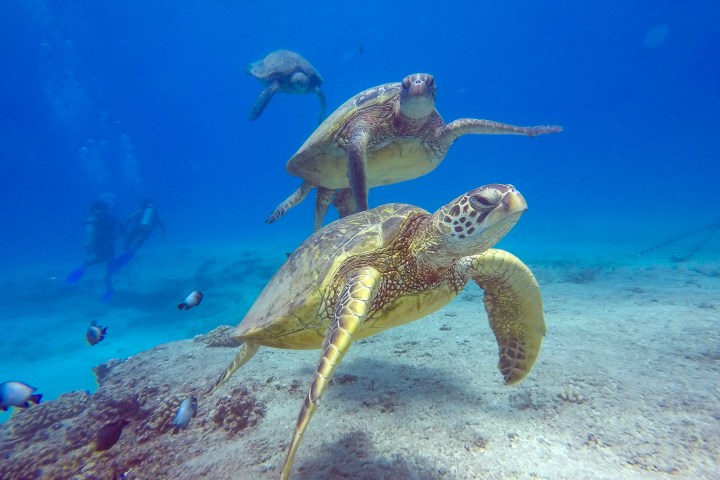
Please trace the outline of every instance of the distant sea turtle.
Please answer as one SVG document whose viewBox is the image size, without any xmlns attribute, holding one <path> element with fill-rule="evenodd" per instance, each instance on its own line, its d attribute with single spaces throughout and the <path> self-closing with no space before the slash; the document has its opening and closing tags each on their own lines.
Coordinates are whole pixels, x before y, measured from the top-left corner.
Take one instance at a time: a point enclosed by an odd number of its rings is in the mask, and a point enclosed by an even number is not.
<svg viewBox="0 0 720 480">
<path fill-rule="evenodd" d="M 532 368 L 545 332 L 541 294 L 533 274 L 518 258 L 505 251 L 491 248 L 512 228 L 527 207 L 523 196 L 511 186 L 492 184 L 467 192 L 432 214 L 412 205 L 389 204 L 340 219 L 313 234 L 287 260 L 271 279 L 231 337 L 243 343 L 235 359 L 215 384 L 213 391 L 226 381 L 263 346 L 287 349 L 323 349 L 306 399 L 300 413 L 281 476 L 287 479 L 299 443 L 337 366 L 353 341 L 421 318 L 444 306 L 462 290 L 470 278 L 485 290 L 484 301 L 490 324 L 499 345 L 499 367 L 506 384 L 513 384 L 524 378 Z"/>
<path fill-rule="evenodd" d="M 461 136 L 468 134 L 510 134 L 532 136 L 562 131 L 560 126 L 519 127 L 486 120 L 463 118 L 446 124 L 435 108 L 436 88 L 432 75 L 420 73 L 407 76 L 401 83 L 391 83 L 368 89 L 348 100 L 324 121 L 287 162 L 286 169 L 290 174 L 305 179 L 300 188 L 278 206 L 265 222 L 272 223 L 303 200 L 312 189 L 317 188 L 315 215 L 315 231 L 321 226 L 329 205 L 337 192 L 334 202 L 341 216 L 368 209 L 368 189 L 375 186 L 387 185 L 417 178 L 434 170 L 445 157 L 454 141 Z"/>
<path fill-rule="evenodd" d="M 308 61 L 300 55 L 292 51 L 286 50 L 277 50 L 267 55 L 264 59 L 252 63 L 245 72 L 259 80 L 266 86 L 258 98 L 250 113 L 250 120 L 256 120 L 261 114 L 275 93 L 279 92 L 297 94 L 316 93 L 320 99 L 321 109 L 319 123 L 324 119 L 326 105 L 324 95 L 321 89 L 322 77 Z"/>
</svg>

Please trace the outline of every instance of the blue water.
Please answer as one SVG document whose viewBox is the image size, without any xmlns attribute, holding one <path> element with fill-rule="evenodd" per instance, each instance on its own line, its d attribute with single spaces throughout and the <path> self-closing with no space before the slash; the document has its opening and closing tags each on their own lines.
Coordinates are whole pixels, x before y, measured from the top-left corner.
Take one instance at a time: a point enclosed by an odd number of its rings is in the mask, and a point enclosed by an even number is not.
<svg viewBox="0 0 720 480">
<path fill-rule="evenodd" d="M 164 238 L 157 234 L 147 242 L 153 248 L 212 242 L 240 244 L 284 240 L 290 249 L 311 232 L 313 202 L 309 199 L 271 226 L 262 221 L 301 181 L 285 173 L 284 164 L 315 128 L 319 102 L 314 95 L 277 95 L 257 122 L 246 118 L 262 86 L 243 71 L 248 64 L 279 48 L 293 49 L 307 58 L 322 73 L 329 113 L 356 92 L 421 71 L 434 74 L 438 88 L 437 107 L 447 122 L 460 117 L 483 118 L 520 125 L 559 124 L 565 132 L 532 139 L 514 136 L 469 136 L 459 139 L 437 171 L 414 181 L 371 190 L 370 206 L 396 201 L 417 204 L 431 211 L 469 189 L 492 182 L 513 183 L 523 192 L 531 208 L 509 239 L 525 258 L 563 257 L 615 259 L 720 220 L 717 198 L 720 144 L 720 7 L 717 2 L 611 1 L 596 5 L 573 2 L 511 2 L 457 1 L 446 7 L 437 2 L 302 2 L 162 1 L 144 2 L 8 0 L 0 4 L 0 226 L 0 266 L 13 273 L 19 268 L 49 264 L 63 277 L 84 259 L 82 228 L 90 202 L 105 191 L 116 195 L 115 211 L 121 218 L 134 210 L 142 196 L 154 197 L 168 230 Z M 58 305 L 40 289 L 33 294 L 4 294 L 2 329 L 11 337 L 29 304 L 52 311 Z M 697 255 L 717 261 L 720 239 L 712 239 Z M 0 381 L 16 377 L 10 362 L 4 362 Z M 690 249 L 703 237 L 683 239 L 673 248 Z M 673 251 L 658 249 L 659 260 Z M 118 308 L 112 301 L 96 308 Z"/>
</svg>

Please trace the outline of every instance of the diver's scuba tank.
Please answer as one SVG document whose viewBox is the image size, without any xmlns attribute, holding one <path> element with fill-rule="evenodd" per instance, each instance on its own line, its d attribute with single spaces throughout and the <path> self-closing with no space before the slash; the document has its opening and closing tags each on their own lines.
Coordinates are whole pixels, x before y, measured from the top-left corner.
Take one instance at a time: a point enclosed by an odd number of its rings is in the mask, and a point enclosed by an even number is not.
<svg viewBox="0 0 720 480">
<path fill-rule="evenodd" d="M 84 246 L 89 250 L 95 246 L 97 237 L 97 226 L 98 220 L 96 214 L 91 214 L 87 219 L 85 223 L 84 230 Z"/>
<path fill-rule="evenodd" d="M 91 204 L 90 213 L 85 222 L 84 231 L 84 245 L 89 252 L 97 245 L 99 233 L 101 228 L 100 224 L 103 212 L 107 208 L 105 204 L 100 201 L 96 201 Z"/>
<path fill-rule="evenodd" d="M 155 223 L 156 213 L 155 207 L 151 204 L 147 204 L 144 208 L 142 212 L 140 223 L 141 226 L 151 227 Z"/>
<path fill-rule="evenodd" d="M 93 251 L 98 245 L 101 240 L 99 236 L 104 235 L 103 231 L 108 229 L 103 227 L 107 224 L 107 216 L 109 209 L 108 203 L 102 200 L 95 200 L 90 207 L 90 214 L 85 221 L 84 232 L 84 245 L 88 251 Z"/>
</svg>

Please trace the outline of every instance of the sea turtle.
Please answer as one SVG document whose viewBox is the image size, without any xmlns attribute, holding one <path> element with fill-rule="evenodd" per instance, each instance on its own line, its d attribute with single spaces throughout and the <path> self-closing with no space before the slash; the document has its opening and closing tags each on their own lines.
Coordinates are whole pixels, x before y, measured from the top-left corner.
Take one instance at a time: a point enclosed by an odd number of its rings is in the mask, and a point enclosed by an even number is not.
<svg viewBox="0 0 720 480">
<path fill-rule="evenodd" d="M 406 76 L 401 83 L 389 83 L 368 89 L 349 99 L 326 119 L 287 162 L 286 169 L 290 174 L 304 179 L 299 189 L 278 206 L 265 222 L 272 223 L 304 199 L 312 189 L 317 188 L 314 229 L 319 229 L 335 192 L 339 193 L 334 202 L 341 216 L 368 208 L 368 189 L 375 186 L 387 185 L 419 177 L 433 171 L 445 157 L 454 141 L 461 136 L 468 134 L 510 134 L 532 136 L 562 131 L 560 126 L 519 127 L 487 120 L 462 118 L 446 124 L 435 108 L 436 88 L 433 76 L 424 72 Z"/>
<path fill-rule="evenodd" d="M 320 99 L 321 109 L 318 123 L 322 122 L 325 114 L 326 103 L 324 94 L 321 89 L 323 79 L 317 71 L 307 60 L 297 53 L 289 50 L 276 50 L 267 55 L 264 59 L 254 62 L 247 68 L 246 72 L 261 81 L 265 86 L 252 109 L 249 118 L 255 121 L 261 114 L 275 93 L 279 92 L 297 94 L 316 93 Z"/>
<path fill-rule="evenodd" d="M 263 346 L 287 349 L 323 349 L 307 396 L 300 412 L 281 476 L 287 478 L 299 443 L 337 366 L 353 341 L 421 318 L 444 306 L 462 290 L 470 278 L 484 289 L 484 301 L 490 324 L 499 345 L 499 367 L 506 384 L 515 384 L 527 375 L 536 359 L 545 330 L 541 293 L 533 274 L 518 258 L 505 251 L 492 248 L 514 225 L 527 207 L 523 196 L 511 185 L 491 184 L 469 191 L 431 214 L 420 208 L 405 204 L 388 204 L 336 220 L 313 234 L 290 256 L 265 287 L 231 337 L 243 343 L 237 356 L 213 386 L 212 392 L 226 381 Z"/>
</svg>

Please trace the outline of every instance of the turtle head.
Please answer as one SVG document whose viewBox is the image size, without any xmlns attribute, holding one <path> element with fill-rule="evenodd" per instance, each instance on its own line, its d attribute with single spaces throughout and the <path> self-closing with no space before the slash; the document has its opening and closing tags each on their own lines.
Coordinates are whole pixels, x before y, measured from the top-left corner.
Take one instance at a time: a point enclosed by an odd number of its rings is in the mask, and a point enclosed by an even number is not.
<svg viewBox="0 0 720 480">
<path fill-rule="evenodd" d="M 460 196 L 437 211 L 433 216 L 433 224 L 435 231 L 441 235 L 443 239 L 442 243 L 452 257 L 456 258 L 480 253 L 492 247 L 513 227 L 520 217 L 528 209 L 525 199 L 512 185 L 496 184 L 490 184 L 472 190 Z"/>
<path fill-rule="evenodd" d="M 425 73 L 416 73 L 408 76 L 403 79 L 401 87 L 400 100 L 400 112 L 407 117 L 414 119 L 420 119 L 428 116 L 434 111 L 435 107 L 436 89 L 433 76 Z"/>
<path fill-rule="evenodd" d="M 290 81 L 295 90 L 302 91 L 306 90 L 308 86 L 309 82 L 309 78 L 305 73 L 301 72 L 296 72 L 290 77 Z"/>
</svg>

